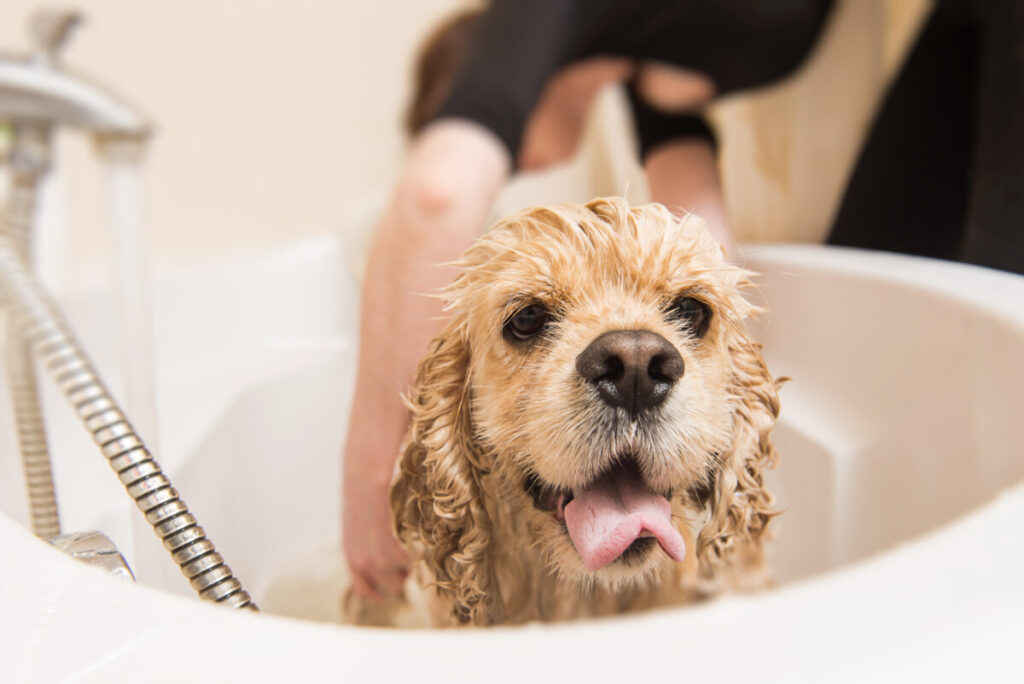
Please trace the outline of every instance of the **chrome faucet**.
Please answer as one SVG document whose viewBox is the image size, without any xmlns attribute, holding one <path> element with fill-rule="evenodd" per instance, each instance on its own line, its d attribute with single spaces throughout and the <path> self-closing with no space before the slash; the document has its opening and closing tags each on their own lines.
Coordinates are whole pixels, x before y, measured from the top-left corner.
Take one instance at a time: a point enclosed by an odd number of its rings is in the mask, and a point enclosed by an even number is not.
<svg viewBox="0 0 1024 684">
<path fill-rule="evenodd" d="M 78 13 L 43 11 L 32 17 L 33 53 L 19 58 L 0 55 L 0 124 L 9 126 L 10 133 L 4 153 L 11 181 L 5 211 L 0 211 L 0 309 L 8 307 L 8 370 L 18 439 L 27 481 L 32 526 L 36 534 L 78 559 L 99 563 L 114 574 L 130 579 L 130 571 L 110 540 L 94 532 L 62 536 L 32 357 L 50 372 L 128 492 L 199 596 L 231 607 L 256 610 L 256 606 L 182 500 L 88 358 L 55 303 L 28 268 L 39 183 L 49 170 L 53 131 L 59 126 L 77 129 L 93 137 L 107 165 L 122 170 L 138 165 L 151 129 L 146 119 L 138 112 L 103 89 L 61 68 L 60 52 L 74 26 L 80 22 Z M 123 220 L 119 233 L 118 248 L 135 257 L 121 290 L 144 291 L 144 269 L 138 266 L 143 258 L 137 222 Z M 125 348 L 148 351 L 145 297 L 123 295 L 125 318 L 134 318 Z"/>
<path fill-rule="evenodd" d="M 139 111 L 98 85 L 62 68 L 60 54 L 75 27 L 82 21 L 80 15 L 72 11 L 40 10 L 30 19 L 34 50 L 28 55 L 0 55 L 0 120 L 14 123 L 31 122 L 44 125 L 67 125 L 104 138 L 146 138 L 150 129 L 149 122 Z"/>
<path fill-rule="evenodd" d="M 6 243 L 25 264 L 31 263 L 39 189 L 43 177 L 50 171 L 54 130 L 59 126 L 75 129 L 92 136 L 100 155 L 109 161 L 139 164 L 151 129 L 146 119 L 137 111 L 102 88 L 61 68 L 60 54 L 81 17 L 77 12 L 43 9 L 33 14 L 30 21 L 33 51 L 21 56 L 0 54 L 0 126 L 9 126 L 10 136 L 4 152 L 9 185 L 0 216 L 0 242 Z M 29 346 L 14 324 L 7 324 L 8 371 L 16 429 L 28 487 L 33 530 L 44 538 L 61 532 L 42 411 Z"/>
</svg>

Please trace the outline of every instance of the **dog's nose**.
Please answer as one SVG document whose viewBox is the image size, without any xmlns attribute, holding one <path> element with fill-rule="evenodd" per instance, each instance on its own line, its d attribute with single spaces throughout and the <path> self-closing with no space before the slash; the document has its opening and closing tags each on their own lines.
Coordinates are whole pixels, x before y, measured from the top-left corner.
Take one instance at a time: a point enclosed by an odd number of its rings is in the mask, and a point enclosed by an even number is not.
<svg viewBox="0 0 1024 684">
<path fill-rule="evenodd" d="M 612 406 L 626 409 L 633 415 L 659 404 L 664 400 L 673 385 L 684 373 L 683 359 L 673 345 L 661 335 L 645 330 L 624 330 L 606 332 L 598 337 L 577 357 L 576 368 L 581 377 L 595 386 L 604 402 Z"/>
</svg>

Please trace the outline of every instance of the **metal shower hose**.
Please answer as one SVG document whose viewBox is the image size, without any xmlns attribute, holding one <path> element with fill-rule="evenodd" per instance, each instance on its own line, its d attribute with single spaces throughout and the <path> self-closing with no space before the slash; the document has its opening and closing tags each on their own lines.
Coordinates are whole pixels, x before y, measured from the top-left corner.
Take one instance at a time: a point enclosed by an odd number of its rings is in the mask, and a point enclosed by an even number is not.
<svg viewBox="0 0 1024 684">
<path fill-rule="evenodd" d="M 12 323 L 7 330 L 7 365 L 14 420 L 26 483 L 32 530 L 38 536 L 44 538 L 60 534 L 60 524 L 48 445 L 31 350 Z M 31 228 L 35 207 L 36 191 L 39 175 L 46 165 L 32 155 L 19 155 L 19 143 L 26 144 L 23 137 L 16 137 L 13 156 L 11 192 L 4 225 L 0 226 L 0 233 L 5 227 L 12 248 L 23 263 L 31 263 Z M 42 132 L 42 136 L 47 137 L 49 132 Z"/>
<path fill-rule="evenodd" d="M 17 326 L 21 335 L 53 377 L 126 489 L 200 597 L 236 608 L 257 608 L 171 484 L 106 388 L 55 304 L 29 272 L 8 239 L 0 237 L 0 288 L 6 295 L 11 314 L 9 324 Z"/>
</svg>

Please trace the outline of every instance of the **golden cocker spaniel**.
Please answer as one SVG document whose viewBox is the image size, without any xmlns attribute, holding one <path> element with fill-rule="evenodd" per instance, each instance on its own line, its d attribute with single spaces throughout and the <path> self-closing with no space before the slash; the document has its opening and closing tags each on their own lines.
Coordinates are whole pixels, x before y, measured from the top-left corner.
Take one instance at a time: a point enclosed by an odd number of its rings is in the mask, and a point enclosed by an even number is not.
<svg viewBox="0 0 1024 684">
<path fill-rule="evenodd" d="M 742 322 L 755 309 L 740 293 L 750 284 L 748 272 L 726 263 L 718 244 L 696 217 L 678 218 L 658 204 L 630 208 L 623 199 L 605 198 L 587 204 L 533 208 L 503 220 L 462 254 L 462 272 L 444 293 L 451 318 L 420 365 L 408 400 L 413 422 L 392 485 L 391 502 L 397 537 L 414 558 L 415 576 L 429 592 L 431 619 L 438 624 L 496 624 L 602 615 L 692 600 L 726 586 L 757 587 L 766 581 L 762 546 L 773 511 L 761 474 L 777 460 L 769 435 L 778 413 L 777 387 Z"/>
</svg>

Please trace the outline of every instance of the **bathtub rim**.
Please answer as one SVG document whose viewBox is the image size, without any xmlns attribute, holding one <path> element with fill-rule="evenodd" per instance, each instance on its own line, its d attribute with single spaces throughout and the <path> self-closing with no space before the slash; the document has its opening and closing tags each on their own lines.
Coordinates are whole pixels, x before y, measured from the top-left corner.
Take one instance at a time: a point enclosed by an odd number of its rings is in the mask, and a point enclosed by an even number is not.
<svg viewBox="0 0 1024 684">
<path fill-rule="evenodd" d="M 745 261 L 755 273 L 754 282 L 758 282 L 757 275 L 771 269 L 785 274 L 785 268 L 792 266 L 819 272 L 841 272 L 845 275 L 877 279 L 918 291 L 947 297 L 995 317 L 1019 330 L 1024 330 L 1024 275 L 965 263 L 904 254 L 830 245 L 757 243 L 744 246 L 742 250 Z"/>
<path fill-rule="evenodd" d="M 487 675 L 494 681 L 518 681 L 541 664 L 567 677 L 578 671 L 557 652 L 606 643 L 593 663 L 605 672 L 663 673 L 672 661 L 655 658 L 638 662 L 634 655 L 651 642 L 672 644 L 669 628 L 680 635 L 681 647 L 701 648 L 701 654 L 728 655 L 733 643 L 749 644 L 748 659 L 730 663 L 730 676 L 819 682 L 822 676 L 885 674 L 892 668 L 921 677 L 930 672 L 949 678 L 953 668 L 993 667 L 994 674 L 1015 661 L 1015 630 L 1024 607 L 1024 592 L 1013 569 L 1024 562 L 1024 537 L 1013 534 L 1001 549 L 1005 561 L 1001 575 L 983 586 L 988 601 L 977 605 L 955 590 L 973 573 L 978 552 L 1019 527 L 1024 517 L 1024 484 L 1018 484 L 963 518 L 876 556 L 760 594 L 726 596 L 709 603 L 574 624 L 536 624 L 480 630 L 425 630 L 360 628 L 230 610 L 149 587 L 124 583 L 62 555 L 7 518 L 0 518 L 0 546 L 15 549 L 15 557 L 25 562 L 0 565 L 0 587 L 28 586 L 34 598 L 8 599 L 4 613 L 31 622 L 66 623 L 78 631 L 106 615 L 103 629 L 81 631 L 81 639 L 95 657 L 66 674 L 88 672 L 98 681 L 120 681 L 116 674 L 153 664 L 151 645 L 171 638 L 198 660 L 161 660 L 159 682 L 194 676 L 199 662 L 204 676 L 296 674 L 315 680 L 329 676 L 361 654 L 399 651 L 408 657 L 374 662 L 376 675 L 408 673 L 423 681 L 473 681 L 482 670 L 467 670 L 464 678 L 445 671 L 423 673 L 423 665 L 447 649 L 476 664 L 498 662 L 507 650 L 521 656 Z M 40 657 L 52 650 L 45 635 L 37 641 L 5 620 L 0 626 L 0 655 L 9 663 L 28 656 Z M 961 651 L 944 650 L 928 663 L 917 660 L 921 651 L 931 652 L 931 641 L 962 642 L 967 630 L 975 638 Z M 684 670 L 694 675 L 721 676 L 720 665 L 690 661 Z M 963 551 L 945 565 L 934 562 L 951 547 Z M 765 629 L 780 614 L 786 616 L 779 630 Z M 873 655 L 853 664 L 850 655 L 867 652 Z M 958 620 L 968 609 L 976 614 L 962 626 Z M 826 627 L 822 617 L 845 615 Z M 945 623 L 935 624 L 936 614 L 946 615 Z M 878 614 L 879 603 L 891 611 Z"/>
<path fill-rule="evenodd" d="M 71 608 L 86 610 L 84 623 L 103 611 L 108 598 L 123 607 L 122 619 L 111 630 L 95 630 L 110 635 L 140 632 L 165 638 L 172 625 L 185 624 L 199 628 L 186 640 L 216 671 L 228 676 L 239 674 L 239 652 L 255 650 L 244 658 L 252 673 L 265 673 L 281 667 L 270 658 L 286 658 L 281 649 L 265 642 L 281 638 L 282 630 L 295 628 L 295 639 L 305 639 L 312 648 L 293 650 L 310 659 L 306 667 L 325 667 L 331 663 L 323 652 L 341 653 L 341 661 L 367 650 L 382 648 L 382 632 L 300 621 L 276 616 L 243 616 L 146 586 L 127 587 L 57 553 L 7 517 L 0 515 L 0 546 L 14 563 L 0 563 L 0 597 L 11 591 L 10 586 L 55 578 L 68 581 L 20 599 L 8 593 L 4 613 L 35 619 L 47 611 L 48 620 L 75 620 Z M 386 634 L 389 639 L 405 640 L 405 646 L 415 652 L 420 641 L 437 648 L 457 638 L 509 641 L 519 640 L 521 648 L 550 654 L 550 641 L 574 640 L 565 633 L 592 635 L 654 629 L 669 624 L 696 629 L 717 611 L 727 615 L 763 615 L 779 607 L 788 611 L 786 599 L 803 598 L 803 611 L 818 615 L 832 601 L 848 608 L 856 600 L 839 596 L 844 590 L 865 589 L 873 576 L 901 580 L 885 590 L 892 599 L 904 598 L 914 609 L 926 606 L 905 598 L 921 588 L 907 572 L 924 554 L 941 555 L 941 548 L 957 548 L 990 534 L 1010 541 L 1007 549 L 1018 560 L 1007 559 L 994 587 L 1009 589 L 1024 555 L 1024 541 L 1017 533 L 1024 518 L 1024 484 L 1009 485 L 1000 496 L 963 517 L 870 558 L 786 585 L 773 593 L 754 596 L 730 596 L 707 605 L 669 609 L 642 616 L 630 616 L 578 626 L 534 625 L 523 628 L 497 628 L 478 634 L 397 630 Z M 964 301 L 1024 331 L 1024 277 L 973 266 L 844 248 L 784 245 L 758 245 L 747 248 L 748 262 L 761 270 L 789 265 L 879 278 Z M 822 654 L 836 654 L 819 622 L 801 620 L 799 610 L 789 615 L 792 641 L 823 645 Z M 102 654 L 92 665 L 92 673 L 116 672 L 121 667 L 149 661 L 145 648 Z M 1018 588 L 1003 605 L 986 616 L 987 624 L 1010 624 L 1024 606 L 1024 590 Z M 952 564 L 924 578 L 934 594 L 945 596 L 939 589 L 954 589 L 963 566 Z M 14 645 L 30 652 L 39 644 L 25 643 L 6 620 L 0 622 L 0 653 Z M 977 649 L 997 650 L 1011 662 L 1010 630 Z M 855 650 L 859 641 L 847 627 L 833 631 L 833 639 L 846 639 L 846 647 Z M 160 674 L 184 676 L 195 672 L 188 665 L 170 663 Z M 57 601 L 70 591 L 78 592 L 78 606 L 61 608 Z M 818 654 L 808 663 L 816 678 L 829 664 Z M 221 639 L 204 646 L 194 640 L 203 634 Z M 956 654 L 949 650 L 932 663 L 937 668 Z M 511 666 L 497 677 L 522 679 Z M 996 297 L 970 298 L 971 292 L 990 294 L 998 288 Z M 890 665 L 908 664 L 889 652 Z M 818 601 L 817 613 L 808 607 L 808 598 Z M 1004 666 L 998 658 L 988 658 L 986 664 Z M 18 650 L 12 649 L 8 662 L 17 662 Z M 403 668 L 411 663 L 395 661 L 387 665 Z M 339 633 L 352 642 L 339 647 Z M 766 643 L 778 644 L 778 635 L 769 636 Z M 248 642 L 265 644 L 264 649 L 253 649 Z M 314 677 L 330 670 L 307 670 Z M 979 554 L 992 546 L 978 543 Z M 494 658 L 493 647 L 480 647 Z M 85 634 L 84 639 L 95 640 L 96 634 Z M 740 624 L 764 625 L 757 620 Z M 940 667 L 943 678 L 951 674 Z"/>
</svg>

